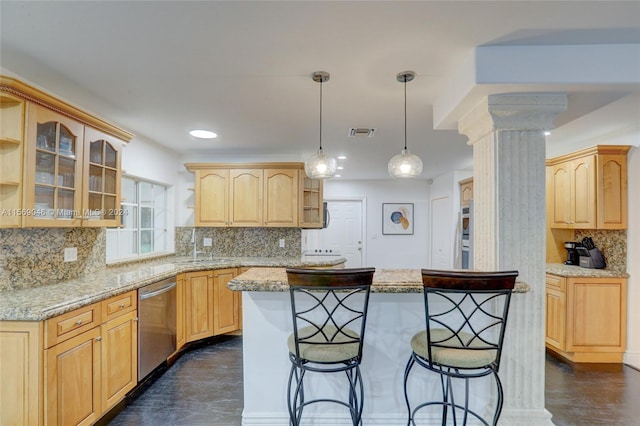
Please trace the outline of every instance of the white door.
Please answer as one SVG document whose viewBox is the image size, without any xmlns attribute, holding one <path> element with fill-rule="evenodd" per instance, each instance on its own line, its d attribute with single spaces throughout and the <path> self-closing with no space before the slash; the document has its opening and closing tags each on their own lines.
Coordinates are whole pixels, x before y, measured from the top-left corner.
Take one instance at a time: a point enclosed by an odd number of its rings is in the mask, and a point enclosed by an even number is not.
<svg viewBox="0 0 640 426">
<path fill-rule="evenodd" d="M 449 197 L 442 197 L 431 200 L 431 268 L 440 269 L 448 269 L 453 268 L 453 244 L 455 237 L 453 230 L 451 209 Z"/>
<path fill-rule="evenodd" d="M 327 206 L 330 216 L 329 226 L 319 232 L 319 239 L 318 243 L 319 247 L 325 247 L 339 253 L 347 259 L 345 266 L 349 268 L 355 268 L 362 267 L 363 256 L 362 223 L 362 217 L 363 201 L 357 201 L 327 200 Z"/>
</svg>

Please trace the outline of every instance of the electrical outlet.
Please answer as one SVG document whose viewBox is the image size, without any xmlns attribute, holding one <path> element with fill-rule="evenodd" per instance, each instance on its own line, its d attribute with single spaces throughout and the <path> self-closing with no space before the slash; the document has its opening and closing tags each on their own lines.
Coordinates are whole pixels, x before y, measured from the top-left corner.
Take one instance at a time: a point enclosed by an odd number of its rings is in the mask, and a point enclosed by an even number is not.
<svg viewBox="0 0 640 426">
<path fill-rule="evenodd" d="M 280 248 L 284 248 L 285 246 L 285 239 L 280 239 L 279 242 L 279 246 Z"/>
<path fill-rule="evenodd" d="M 206 247 L 211 247 L 212 245 L 212 238 L 208 238 L 207 237 L 203 238 L 203 246 Z"/>
<path fill-rule="evenodd" d="M 64 262 L 68 262 L 77 261 L 77 248 L 75 247 L 69 247 L 64 249 Z"/>
</svg>

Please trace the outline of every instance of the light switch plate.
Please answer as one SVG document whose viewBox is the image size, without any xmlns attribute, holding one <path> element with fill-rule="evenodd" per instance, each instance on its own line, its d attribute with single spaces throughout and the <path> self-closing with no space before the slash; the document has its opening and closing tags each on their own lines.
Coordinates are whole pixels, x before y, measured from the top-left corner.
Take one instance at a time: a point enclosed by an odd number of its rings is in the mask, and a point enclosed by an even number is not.
<svg viewBox="0 0 640 426">
<path fill-rule="evenodd" d="M 77 248 L 75 247 L 68 247 L 64 249 L 64 262 L 68 262 L 77 261 Z"/>
<path fill-rule="evenodd" d="M 279 242 L 279 246 L 280 248 L 284 248 L 285 246 L 285 239 L 280 239 Z"/>
<path fill-rule="evenodd" d="M 211 247 L 212 245 L 212 238 L 208 238 L 207 237 L 203 238 L 203 246 L 207 247 Z"/>
</svg>

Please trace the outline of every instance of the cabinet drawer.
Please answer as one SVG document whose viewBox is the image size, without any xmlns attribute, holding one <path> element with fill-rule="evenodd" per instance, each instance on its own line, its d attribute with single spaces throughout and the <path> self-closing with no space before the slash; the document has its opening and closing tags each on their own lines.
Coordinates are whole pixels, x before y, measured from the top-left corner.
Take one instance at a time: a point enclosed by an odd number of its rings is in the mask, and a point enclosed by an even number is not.
<svg viewBox="0 0 640 426">
<path fill-rule="evenodd" d="M 566 279 L 563 277 L 552 275 L 546 274 L 546 285 L 547 289 L 556 290 L 566 294 Z"/>
<path fill-rule="evenodd" d="M 137 309 L 137 292 L 135 290 L 116 296 L 115 296 L 101 302 L 102 306 L 102 322 L 106 321 Z"/>
<path fill-rule="evenodd" d="M 49 348 L 54 345 L 67 340 L 101 324 L 101 319 L 100 304 L 96 303 L 91 305 L 75 310 L 53 318 L 46 320 L 45 325 L 45 348 Z"/>
</svg>

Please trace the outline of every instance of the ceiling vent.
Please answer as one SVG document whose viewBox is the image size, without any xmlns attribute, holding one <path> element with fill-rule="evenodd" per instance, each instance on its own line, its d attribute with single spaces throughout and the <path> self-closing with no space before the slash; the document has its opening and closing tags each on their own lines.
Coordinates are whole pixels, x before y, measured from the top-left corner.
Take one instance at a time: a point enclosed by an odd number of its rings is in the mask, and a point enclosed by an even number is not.
<svg viewBox="0 0 640 426">
<path fill-rule="evenodd" d="M 349 131 L 349 137 L 373 137 L 375 133 L 376 129 L 374 128 L 350 128 Z"/>
</svg>

